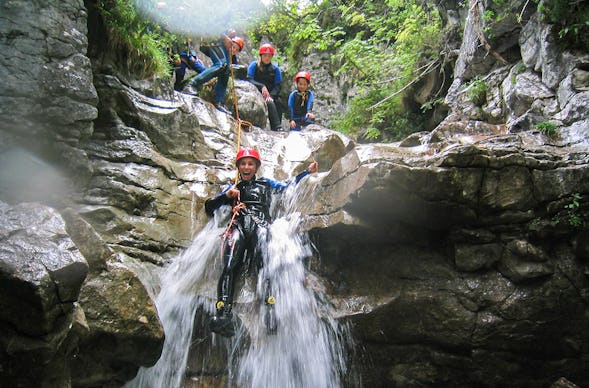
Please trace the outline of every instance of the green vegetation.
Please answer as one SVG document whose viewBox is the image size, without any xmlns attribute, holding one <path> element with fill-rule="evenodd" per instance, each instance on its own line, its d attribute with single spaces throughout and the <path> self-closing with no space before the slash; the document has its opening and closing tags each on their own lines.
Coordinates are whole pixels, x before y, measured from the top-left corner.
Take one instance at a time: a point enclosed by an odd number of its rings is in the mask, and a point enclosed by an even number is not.
<svg viewBox="0 0 589 388">
<path fill-rule="evenodd" d="M 428 73 L 439 69 L 439 62 L 442 32 L 440 19 L 436 10 L 423 2 L 412 0 L 387 0 L 383 1 L 365 0 L 313 2 L 303 9 L 299 9 L 298 1 L 276 0 L 272 4 L 272 11 L 267 20 L 260 23 L 260 28 L 252 33 L 252 40 L 259 41 L 266 35 L 285 51 L 293 69 L 298 67 L 302 58 L 314 50 L 327 51 L 331 58 L 331 67 L 334 74 L 353 81 L 358 94 L 349 101 L 350 109 L 340 115 L 333 124 L 337 130 L 347 133 L 359 133 L 368 139 L 396 140 L 421 129 L 422 114 L 410 113 L 416 110 L 406 106 L 410 87 Z"/>
<path fill-rule="evenodd" d="M 565 48 L 585 51 L 589 51 L 589 8 L 586 1 L 578 0 L 546 0 L 542 1 L 536 0 L 539 3 L 538 10 L 542 15 L 545 21 L 555 25 L 560 43 Z"/>
<path fill-rule="evenodd" d="M 580 193 L 574 193 L 570 195 L 570 202 L 565 205 L 564 206 L 568 213 L 567 217 L 569 225 L 576 228 L 582 228 L 585 224 L 585 220 L 583 216 L 580 211 L 580 205 L 581 197 Z"/>
<path fill-rule="evenodd" d="M 336 129 L 347 134 L 356 134 L 369 140 L 395 141 L 423 128 L 424 112 L 435 108 L 443 96 L 434 95 L 420 107 L 412 100 L 412 94 L 423 78 L 433 72 L 441 71 L 444 34 L 440 17 L 434 3 L 420 0 L 312 0 L 303 4 L 298 0 L 272 0 L 267 13 L 257 18 L 257 25 L 248 32 L 254 44 L 269 40 L 278 48 L 277 62 L 288 61 L 289 67 L 285 78 L 290 79 L 299 68 L 304 57 L 314 52 L 325 53 L 330 57 L 329 71 L 353 87 L 349 99 L 349 110 L 341 113 L 331 125 Z M 138 78 L 156 74 L 163 76 L 169 75 L 168 49 L 177 38 L 154 25 L 137 13 L 135 6 L 141 1 L 143 6 L 155 6 L 156 1 L 134 0 L 95 0 L 109 29 L 112 47 L 126 54 L 126 67 Z M 555 24 L 562 42 L 568 47 L 589 49 L 589 10 L 581 0 L 533 0 L 540 3 L 538 9 L 547 21 Z M 492 0 L 490 8 L 481 16 L 488 28 L 510 14 L 506 0 Z M 474 79 L 467 94 L 476 106 L 483 106 L 487 97 L 487 86 L 483 81 Z M 557 129 L 541 122 L 537 129 L 548 136 L 554 136 Z"/>
<path fill-rule="evenodd" d="M 540 122 L 535 125 L 534 128 L 536 129 L 546 136 L 550 138 L 554 139 L 558 138 L 559 134 L 558 129 L 558 125 L 555 124 L 551 122 L 549 122 L 543 121 L 545 122 Z"/>
<path fill-rule="evenodd" d="M 527 70 L 527 66 L 524 63 L 520 63 L 514 67 L 514 74 L 518 75 L 526 71 Z"/>
<path fill-rule="evenodd" d="M 548 218 L 537 217 L 530 221 L 529 225 L 529 230 L 533 232 L 538 232 L 545 228 L 553 229 L 558 227 L 567 229 L 580 230 L 584 230 L 587 226 L 587 214 L 586 210 L 583 210 L 582 204 L 583 196 L 579 193 L 571 193 L 567 199 L 563 199 L 560 203 L 562 203 L 562 210 L 560 211 L 556 210 L 556 214 L 554 214 Z"/>
<path fill-rule="evenodd" d="M 96 5 L 101 11 L 110 34 L 112 48 L 127 53 L 126 62 L 129 72 L 139 78 L 143 78 L 153 74 L 161 76 L 169 76 L 169 64 L 167 51 L 175 37 L 163 31 L 161 27 L 153 24 L 138 13 L 135 5 L 138 0 L 97 0 Z"/>
<path fill-rule="evenodd" d="M 483 31 L 488 39 L 493 40 L 491 39 L 497 38 L 493 32 L 493 25 L 501 22 L 505 19 L 509 17 L 513 14 L 514 10 L 509 8 L 509 1 L 505 0 L 492 0 L 487 4 L 488 8 L 483 12 L 482 19 L 484 23 Z"/>
<path fill-rule="evenodd" d="M 467 96 L 476 106 L 481 107 L 484 105 L 487 99 L 487 94 L 488 88 L 486 83 L 482 80 L 477 79 L 472 81 L 467 90 Z"/>
</svg>

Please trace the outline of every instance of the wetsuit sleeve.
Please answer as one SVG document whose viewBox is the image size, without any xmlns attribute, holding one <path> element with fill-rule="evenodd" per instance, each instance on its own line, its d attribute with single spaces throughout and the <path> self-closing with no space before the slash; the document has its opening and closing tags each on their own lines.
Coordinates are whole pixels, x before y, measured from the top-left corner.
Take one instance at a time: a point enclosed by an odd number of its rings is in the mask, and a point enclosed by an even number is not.
<svg viewBox="0 0 589 388">
<path fill-rule="evenodd" d="M 290 181 L 278 181 L 268 178 L 264 178 L 269 184 L 272 189 L 276 191 L 283 191 L 290 185 Z"/>
<path fill-rule="evenodd" d="M 252 61 L 248 66 L 247 71 L 247 78 L 250 82 L 254 83 L 255 81 L 254 79 L 256 67 L 257 67 L 257 63 L 256 61 Z"/>
<path fill-rule="evenodd" d="M 206 200 L 205 203 L 205 211 L 208 216 L 212 216 L 215 210 L 224 205 L 231 205 L 232 200 L 224 194 L 233 186 L 229 186 L 224 190 L 220 193 L 213 197 Z"/>
<path fill-rule="evenodd" d="M 271 96 L 275 96 L 279 95 L 282 80 L 282 76 L 280 68 L 277 66 L 275 66 L 276 71 L 275 72 L 274 82 L 272 90 L 270 92 Z"/>
<path fill-rule="evenodd" d="M 248 67 L 247 74 L 247 80 L 254 85 L 255 85 L 260 92 L 265 85 L 262 83 L 255 80 L 255 74 L 257 67 L 257 61 L 252 61 Z"/>
<path fill-rule="evenodd" d="M 274 190 L 279 191 L 284 191 L 293 182 L 289 181 L 278 181 L 268 178 L 264 178 L 270 185 Z M 294 179 L 294 183 L 296 184 L 306 176 L 309 174 L 308 170 L 304 170 L 304 171 L 298 174 Z"/>
<path fill-rule="evenodd" d="M 288 99 L 289 117 L 290 120 L 294 120 L 294 103 L 296 91 L 292 91 Z"/>
<path fill-rule="evenodd" d="M 294 180 L 295 184 L 299 182 L 301 180 L 306 176 L 309 175 L 309 171 L 308 170 L 304 170 L 304 171 L 300 173 L 296 176 Z"/>
<path fill-rule="evenodd" d="M 307 113 L 312 112 L 313 108 L 314 98 L 314 94 L 311 90 L 309 93 L 309 97 L 307 103 Z"/>
</svg>

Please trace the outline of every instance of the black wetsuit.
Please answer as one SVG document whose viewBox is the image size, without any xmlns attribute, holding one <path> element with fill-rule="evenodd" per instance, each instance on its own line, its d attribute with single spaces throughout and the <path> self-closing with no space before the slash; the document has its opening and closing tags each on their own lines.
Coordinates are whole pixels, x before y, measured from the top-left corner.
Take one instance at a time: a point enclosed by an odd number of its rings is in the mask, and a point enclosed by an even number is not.
<svg viewBox="0 0 589 388">
<path fill-rule="evenodd" d="M 226 308 L 230 308 L 233 302 L 235 281 L 240 269 L 245 261 L 259 270 L 264 264 L 265 260 L 264 249 L 268 236 L 268 226 L 271 221 L 270 213 L 271 197 L 272 193 L 285 190 L 288 186 L 289 182 L 279 182 L 266 178 L 254 179 L 247 181 L 240 181 L 236 186 L 240 193 L 240 201 L 246 205 L 245 209 L 240 210 L 239 214 L 231 225 L 222 246 L 223 270 L 218 285 L 218 301 L 222 301 Z M 230 189 L 228 188 L 221 193 L 205 202 L 205 210 L 208 215 L 212 215 L 216 209 L 223 205 L 233 205 L 233 201 L 224 194 Z M 295 184 L 309 173 L 305 171 L 295 177 Z M 266 281 L 266 298 L 271 294 L 269 281 Z M 245 256 L 247 250 L 247 261 Z"/>
</svg>

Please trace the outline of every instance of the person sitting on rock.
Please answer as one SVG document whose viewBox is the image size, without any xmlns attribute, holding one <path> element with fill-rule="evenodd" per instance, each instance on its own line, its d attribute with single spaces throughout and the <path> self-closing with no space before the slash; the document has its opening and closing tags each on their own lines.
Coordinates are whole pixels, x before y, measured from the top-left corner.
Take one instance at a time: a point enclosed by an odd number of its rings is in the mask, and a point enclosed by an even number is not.
<svg viewBox="0 0 589 388">
<path fill-rule="evenodd" d="M 297 89 L 290 93 L 288 101 L 290 130 L 299 131 L 304 127 L 315 122 L 315 114 L 312 112 L 314 100 L 314 95 L 312 91 L 308 89 L 311 81 L 311 74 L 305 71 L 300 71 L 295 75 L 294 80 Z"/>
<path fill-rule="evenodd" d="M 232 206 L 234 216 L 223 238 L 221 251 L 223 267 L 218 283 L 217 292 L 216 312 L 210 323 L 212 331 L 228 338 L 235 334 L 235 329 L 232 317 L 232 308 L 235 288 L 236 278 L 244 262 L 250 263 L 259 271 L 267 261 L 265 256 L 266 249 L 262 249 L 268 240 L 268 227 L 271 222 L 270 211 L 272 193 L 284 191 L 288 186 L 290 182 L 280 182 L 267 178 L 257 178 L 256 174 L 261 165 L 261 159 L 259 154 L 255 149 L 243 149 L 238 151 L 235 162 L 238 170 L 240 180 L 237 184 L 229 187 L 216 196 L 209 199 L 205 202 L 205 211 L 211 217 L 216 209 L 224 205 Z M 270 282 L 267 278 L 264 282 L 265 290 L 264 301 L 267 307 L 265 317 L 266 329 L 269 334 L 276 334 L 277 324 L 274 309 L 275 298 L 272 293 Z M 295 177 L 294 182 L 297 183 L 308 174 L 317 172 L 318 168 L 317 162 L 312 162 L 307 169 Z M 247 258 L 243 257 L 247 250 Z"/>
<path fill-rule="evenodd" d="M 220 41 L 206 45 L 201 46 L 201 51 L 206 55 L 210 57 L 214 64 L 194 77 L 190 80 L 192 85 L 198 90 L 203 85 L 215 77 L 217 77 L 217 81 L 214 88 L 214 99 L 213 103 L 218 110 L 231 115 L 231 112 L 225 105 L 226 92 L 231 70 L 230 66 L 238 64 L 237 55 L 243 48 L 245 44 L 244 40 L 240 37 L 234 35 L 234 32 L 227 35 L 224 35 Z"/>
<path fill-rule="evenodd" d="M 277 64 L 272 63 L 272 59 L 275 54 L 275 48 L 270 44 L 262 44 L 259 49 L 259 53 L 260 57 L 259 61 L 252 61 L 248 67 L 247 74 L 248 81 L 255 85 L 262 94 L 268 109 L 268 116 L 271 130 L 277 131 L 281 130 L 282 109 L 282 105 L 279 97 L 282 78 L 281 70 Z"/>
<path fill-rule="evenodd" d="M 202 73 L 206 68 L 202 62 L 196 57 L 195 53 L 191 50 L 189 45 L 189 48 L 180 52 L 180 53 L 173 56 L 175 79 L 174 85 L 174 89 L 181 92 L 184 86 L 183 83 L 186 74 L 186 70 L 190 69 L 194 71 L 198 74 Z"/>
</svg>

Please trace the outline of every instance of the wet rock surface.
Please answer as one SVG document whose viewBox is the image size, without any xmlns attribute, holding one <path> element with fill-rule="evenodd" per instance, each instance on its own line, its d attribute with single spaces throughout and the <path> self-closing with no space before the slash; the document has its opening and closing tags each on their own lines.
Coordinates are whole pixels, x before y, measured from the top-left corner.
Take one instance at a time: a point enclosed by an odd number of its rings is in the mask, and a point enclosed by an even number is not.
<svg viewBox="0 0 589 388">
<path fill-rule="evenodd" d="M 257 95 L 244 84 L 239 89 L 244 117 L 256 125 L 247 132 L 241 131 L 237 121 L 197 96 L 170 92 L 168 98 L 147 97 L 115 74 L 109 74 L 86 57 L 86 11 L 81 1 L 27 2 L 47 21 L 59 16 L 67 35 L 48 27 L 46 36 L 25 22 L 28 14 L 5 1 L 0 7 L 3 47 L 27 55 L 37 43 L 45 50 L 34 66 L 2 62 L 0 70 L 4 80 L 0 116 L 0 267 L 2 347 L 0 362 L 2 385 L 77 386 L 120 386 L 142 367 L 157 361 L 165 337 L 153 301 L 158 291 L 161 268 L 176 259 L 208 221 L 202 209 L 204 200 L 234 180 L 235 145 L 258 147 L 263 157 L 263 175 L 287 180 L 317 159 L 321 171 L 302 182 L 306 189 L 299 206 L 317 253 L 308 259 L 308 267 L 322 284 L 341 319 L 351 324 L 356 347 L 354 362 L 365 386 L 548 386 L 553 383 L 589 385 L 589 294 L 589 249 L 587 223 L 589 189 L 586 57 L 562 55 L 563 68 L 542 60 L 557 55 L 541 21 L 532 16 L 512 45 L 519 44 L 521 57 L 488 70 L 489 61 L 479 52 L 463 57 L 447 100 L 450 113 L 433 131 L 415 134 L 399 143 L 364 145 L 316 124 L 299 133 L 265 131 Z M 480 66 L 487 68 L 488 99 L 480 108 L 468 99 L 467 75 Z M 188 376 L 207 376 L 213 386 L 224 379 L 209 377 L 222 370 L 222 358 L 203 366 L 197 356 L 189 366 Z M 559 135 L 553 138 L 534 126 L 546 120 L 559 125 Z M 198 323 L 195 338 L 206 339 L 207 329 Z"/>
</svg>

